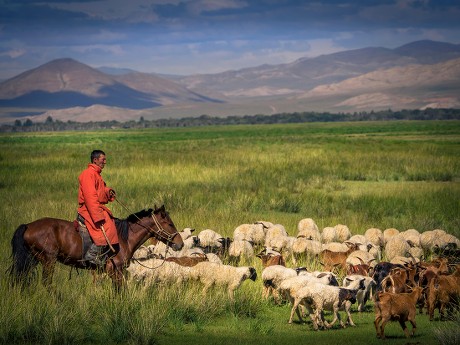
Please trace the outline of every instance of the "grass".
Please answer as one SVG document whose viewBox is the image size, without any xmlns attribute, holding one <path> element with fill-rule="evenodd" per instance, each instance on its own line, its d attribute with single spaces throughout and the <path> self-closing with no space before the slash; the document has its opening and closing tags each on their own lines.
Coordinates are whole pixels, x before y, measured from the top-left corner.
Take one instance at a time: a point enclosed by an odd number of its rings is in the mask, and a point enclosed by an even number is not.
<svg viewBox="0 0 460 345">
<path fill-rule="evenodd" d="M 375 337 L 372 311 L 352 314 L 357 327 L 314 332 L 309 323 L 288 325 L 289 306 L 276 306 L 260 298 L 262 289 L 261 281 L 245 282 L 237 294 L 235 302 L 228 300 L 225 292 L 215 289 L 204 299 L 196 285 L 157 287 L 144 290 L 133 287 L 122 296 L 115 296 L 107 280 L 94 284 L 89 272 L 77 271 L 58 265 L 52 290 L 48 290 L 37 284 L 22 292 L 10 287 L 6 278 L 12 234 L 19 225 L 46 216 L 72 220 L 75 216 L 79 172 L 86 167 L 91 149 L 104 149 L 109 160 L 102 175 L 129 210 L 116 203 L 109 205 L 115 215 L 122 219 L 132 212 L 164 203 L 178 229 L 193 227 L 199 231 L 209 228 L 231 237 L 237 225 L 260 220 L 283 224 L 291 235 L 295 235 L 297 224 L 301 218 L 313 218 L 320 228 L 342 224 L 348 225 L 353 234 L 363 233 L 369 227 L 428 230 L 439 228 L 460 237 L 460 121 L 397 121 L 354 123 L 318 123 L 254 126 L 234 126 L 89 132 L 31 133 L 0 134 L 0 264 L 0 291 L 4 297 L 0 303 L 0 343 L 85 344 L 229 344 L 238 341 L 247 345 L 265 341 L 274 344 L 314 342 L 327 343 L 381 344 Z M 428 321 L 425 315 L 417 315 L 418 328 L 416 338 L 405 340 L 397 322 L 387 326 L 388 343 L 452 344 L 458 337 L 458 328 L 447 322 Z M 262 269 L 259 260 L 252 262 L 260 275 Z M 306 262 L 310 268 L 319 268 L 316 262 Z"/>
</svg>

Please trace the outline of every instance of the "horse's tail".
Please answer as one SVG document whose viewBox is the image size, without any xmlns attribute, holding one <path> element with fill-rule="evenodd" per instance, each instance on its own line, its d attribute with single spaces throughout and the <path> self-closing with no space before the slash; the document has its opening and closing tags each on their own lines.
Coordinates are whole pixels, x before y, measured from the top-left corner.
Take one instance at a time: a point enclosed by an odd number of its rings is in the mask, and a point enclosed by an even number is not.
<svg viewBox="0 0 460 345">
<path fill-rule="evenodd" d="M 27 225 L 22 223 L 16 230 L 11 241 L 12 251 L 12 264 L 9 270 L 10 276 L 13 283 L 28 283 L 29 275 L 33 269 L 37 266 L 38 262 L 31 254 L 25 242 L 24 237 L 25 232 L 27 229 Z"/>
</svg>

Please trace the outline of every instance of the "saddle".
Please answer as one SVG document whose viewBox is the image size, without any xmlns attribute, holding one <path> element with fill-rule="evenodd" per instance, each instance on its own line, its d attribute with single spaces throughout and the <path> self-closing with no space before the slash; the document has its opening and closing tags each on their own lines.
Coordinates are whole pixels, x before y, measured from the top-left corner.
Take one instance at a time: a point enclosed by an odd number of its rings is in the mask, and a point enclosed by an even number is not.
<svg viewBox="0 0 460 345">
<path fill-rule="evenodd" d="M 93 241 L 86 226 L 85 225 L 85 221 L 83 217 L 79 214 L 77 214 L 77 218 L 75 222 L 76 222 L 78 226 L 77 229 L 81 237 L 82 241 L 82 258 L 84 257 L 85 253 L 86 253 L 93 242 Z"/>
</svg>

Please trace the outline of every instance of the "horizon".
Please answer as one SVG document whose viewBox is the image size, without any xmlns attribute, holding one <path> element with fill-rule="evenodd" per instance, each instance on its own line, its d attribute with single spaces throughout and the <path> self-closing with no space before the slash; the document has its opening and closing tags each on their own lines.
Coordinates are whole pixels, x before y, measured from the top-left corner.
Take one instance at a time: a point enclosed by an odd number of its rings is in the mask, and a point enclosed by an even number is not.
<svg viewBox="0 0 460 345">
<path fill-rule="evenodd" d="M 89 1 L 55 0 L 51 1 L 41 0 L 13 1 L 7 0 L 0 3 L 1 33 L 0 52 L 0 79 L 5 80 L 58 58 L 71 58 L 94 68 L 107 68 L 130 69 L 140 72 L 184 76 L 196 74 L 212 74 L 258 66 L 290 63 L 302 58 L 311 58 L 338 52 L 369 47 L 381 47 L 391 49 L 416 41 L 427 40 L 459 44 L 460 32 L 460 4 L 445 0 L 407 0 L 357 1 L 335 0 L 326 2 L 283 0 L 278 1 L 208 0 L 133 0 L 128 3 L 123 0 Z"/>
</svg>

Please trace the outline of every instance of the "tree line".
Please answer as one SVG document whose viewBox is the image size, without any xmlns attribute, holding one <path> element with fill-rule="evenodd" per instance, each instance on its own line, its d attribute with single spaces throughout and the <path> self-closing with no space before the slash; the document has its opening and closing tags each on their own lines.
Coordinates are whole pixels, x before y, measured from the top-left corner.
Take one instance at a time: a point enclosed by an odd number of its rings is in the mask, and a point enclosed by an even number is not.
<svg viewBox="0 0 460 345">
<path fill-rule="evenodd" d="M 14 124 L 4 124 L 0 126 L 0 132 L 21 132 L 54 131 L 88 130 L 142 128 L 175 127 L 209 126 L 218 125 L 266 124 L 298 123 L 311 122 L 336 122 L 359 121 L 379 121 L 402 120 L 460 120 L 460 109 L 436 109 L 428 108 L 423 110 L 413 109 L 394 111 L 390 109 L 381 111 L 357 112 L 350 113 L 308 112 L 281 113 L 270 115 L 265 115 L 261 114 L 253 115 L 218 117 L 206 115 L 202 115 L 197 117 L 187 117 L 175 119 L 169 118 L 170 119 L 147 120 L 142 117 L 138 120 L 134 120 L 123 122 L 115 121 L 102 121 L 82 122 L 54 120 L 50 115 L 44 122 L 34 122 L 28 118 L 23 121 L 19 119 L 15 120 Z"/>
</svg>

